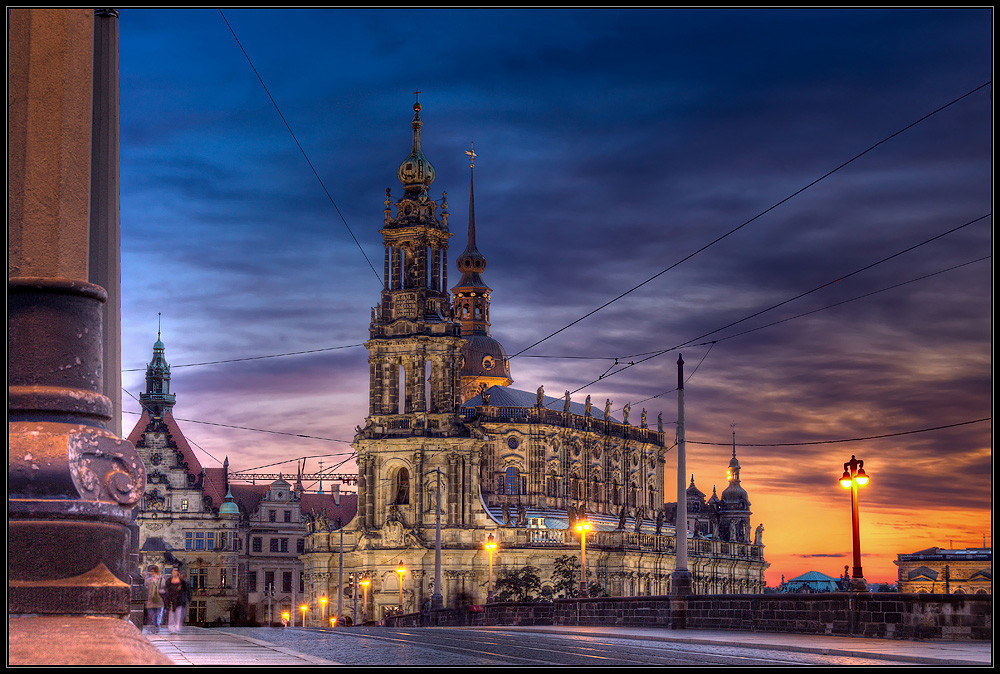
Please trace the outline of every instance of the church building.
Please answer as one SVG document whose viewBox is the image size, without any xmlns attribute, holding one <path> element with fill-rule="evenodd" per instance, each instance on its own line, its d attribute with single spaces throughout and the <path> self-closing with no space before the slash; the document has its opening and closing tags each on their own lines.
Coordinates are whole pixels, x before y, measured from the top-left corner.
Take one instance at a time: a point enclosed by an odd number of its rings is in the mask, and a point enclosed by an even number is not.
<svg viewBox="0 0 1000 674">
<path fill-rule="evenodd" d="M 421 149 L 421 105 L 414 104 L 411 151 L 397 169 L 404 192 L 394 203 L 387 189 L 383 216 L 384 274 L 380 300 L 372 310 L 368 341 L 370 385 L 369 414 L 354 439 L 359 473 L 357 516 L 339 532 L 316 531 L 308 535 L 303 557 L 308 597 L 315 606 L 320 597 L 337 597 L 339 579 L 356 575 L 369 581 L 363 615 L 371 620 L 401 609 L 408 613 L 433 605 L 486 604 L 492 556 L 493 578 L 504 568 L 537 567 L 544 588 L 551 587 L 556 558 L 580 555 L 581 542 L 574 523 L 586 519 L 592 527 L 586 538 L 588 580 L 612 596 L 668 594 L 675 563 L 674 504 L 665 503 L 665 483 L 675 484 L 666 464 L 668 446 L 660 417 L 652 428 L 643 409 L 637 424 L 626 404 L 619 419 L 612 415 L 610 399 L 596 411 L 589 396 L 583 401 L 546 395 L 542 385 L 527 391 L 514 388 L 507 352 L 490 334 L 491 289 L 482 280 L 487 258 L 476 247 L 474 188 L 471 176 L 467 246 L 456 262 L 462 278 L 448 293 L 447 260 L 449 230 L 446 192 L 439 203 L 428 193 L 436 172 Z M 751 541 L 749 499 L 740 482 L 734 443 L 730 482 L 722 497 L 689 510 L 689 564 L 696 592 L 763 592 L 766 567 L 760 533 Z M 438 525 L 440 529 L 440 587 L 435 587 Z M 499 544 L 493 553 L 483 547 L 488 539 Z"/>
</svg>

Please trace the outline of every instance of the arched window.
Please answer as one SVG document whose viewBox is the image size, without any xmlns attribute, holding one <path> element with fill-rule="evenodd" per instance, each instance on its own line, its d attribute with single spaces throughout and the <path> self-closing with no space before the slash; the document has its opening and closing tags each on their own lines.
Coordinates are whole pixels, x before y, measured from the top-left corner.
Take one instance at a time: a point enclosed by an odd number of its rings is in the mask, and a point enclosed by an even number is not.
<svg viewBox="0 0 1000 674">
<path fill-rule="evenodd" d="M 398 505 L 409 504 L 409 475 L 408 471 L 405 467 L 399 469 L 396 474 L 394 483 L 395 491 L 395 496 L 392 504 Z"/>
<path fill-rule="evenodd" d="M 397 378 L 397 384 L 398 390 L 397 397 L 398 405 L 396 413 L 400 414 L 406 414 L 406 374 L 404 366 L 401 363 L 398 367 Z"/>
<path fill-rule="evenodd" d="M 581 485 L 581 481 L 579 477 L 576 473 L 572 473 L 570 477 L 570 497 L 574 500 L 581 500 Z"/>
<path fill-rule="evenodd" d="M 514 467 L 508 467 L 500 479 L 499 490 L 500 494 L 513 495 L 519 495 L 521 492 L 521 488 L 519 471 Z"/>
<path fill-rule="evenodd" d="M 616 478 L 612 484 L 612 503 L 615 507 L 621 505 L 621 499 L 620 486 Z"/>
<path fill-rule="evenodd" d="M 653 485 L 649 485 L 648 490 L 648 502 L 647 507 L 652 510 L 656 508 L 655 497 L 655 490 Z"/>
<path fill-rule="evenodd" d="M 431 361 L 425 361 L 424 366 L 424 411 L 431 412 L 435 411 L 434 406 L 432 382 L 432 365 Z"/>
</svg>

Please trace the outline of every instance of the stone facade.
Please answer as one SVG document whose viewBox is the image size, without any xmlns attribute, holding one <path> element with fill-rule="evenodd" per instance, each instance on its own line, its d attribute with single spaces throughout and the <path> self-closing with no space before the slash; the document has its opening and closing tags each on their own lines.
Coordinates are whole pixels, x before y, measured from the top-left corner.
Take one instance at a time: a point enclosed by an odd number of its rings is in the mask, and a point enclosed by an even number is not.
<svg viewBox="0 0 1000 674">
<path fill-rule="evenodd" d="M 956 594 L 982 594 L 991 595 L 992 587 L 992 559 L 991 548 L 947 549 L 933 547 L 910 554 L 899 554 L 895 563 L 898 567 L 898 588 L 900 592 Z"/>
<path fill-rule="evenodd" d="M 308 535 L 304 559 L 310 606 L 318 606 L 320 597 L 335 598 L 355 576 L 370 580 L 362 615 L 371 619 L 437 605 L 438 596 L 445 607 L 486 603 L 492 566 L 495 578 L 504 568 L 537 567 L 544 585 L 550 586 L 557 557 L 580 555 L 582 543 L 573 525 L 584 516 L 593 526 L 586 540 L 588 581 L 615 595 L 657 595 L 669 592 L 675 561 L 675 535 L 664 499 L 666 443 L 661 421 L 650 429 L 643 409 L 637 425 L 627 404 L 620 419 L 611 416 L 611 401 L 605 401 L 603 415 L 593 409 L 589 395 L 584 403 L 572 401 L 569 392 L 558 398 L 511 388 L 506 352 L 488 335 L 490 290 L 480 278 L 486 259 L 477 249 L 470 187 L 470 244 L 456 262 L 463 275 L 451 302 L 445 290 L 448 231 L 447 202 L 438 205 L 428 194 L 435 172 L 421 150 L 420 103 L 414 106 L 412 151 L 398 169 L 405 193 L 393 204 L 387 190 L 383 223 L 385 270 L 380 302 L 372 311 L 369 342 L 370 385 L 369 414 L 354 440 L 359 474 L 358 515 L 338 533 L 321 531 Z M 766 567 L 760 535 L 751 541 L 749 500 L 739 482 L 739 464 L 733 453 L 730 495 L 705 504 L 699 515 L 710 526 L 691 534 L 689 565 L 698 591 L 763 592 Z M 483 548 L 488 536 L 500 545 L 493 556 Z M 440 568 L 436 564 L 440 521 Z"/>
<path fill-rule="evenodd" d="M 162 571 L 178 565 L 187 577 L 192 590 L 186 623 L 196 625 L 250 623 L 280 622 L 282 610 L 298 617 L 297 608 L 304 594 L 305 580 L 299 555 L 305 550 L 305 538 L 313 520 L 319 517 L 326 523 L 352 519 L 356 511 L 356 495 L 340 495 L 336 484 L 330 494 L 306 494 L 300 483 L 294 487 L 281 477 L 263 485 L 230 483 L 227 457 L 222 468 L 203 468 L 171 413 L 177 397 L 170 391 L 170 368 L 165 359 L 163 341 L 156 340 L 146 376 L 146 392 L 139 395 L 143 413 L 129 436 L 147 470 L 146 490 L 135 515 L 139 531 L 139 557 L 142 570 L 155 563 Z"/>
</svg>

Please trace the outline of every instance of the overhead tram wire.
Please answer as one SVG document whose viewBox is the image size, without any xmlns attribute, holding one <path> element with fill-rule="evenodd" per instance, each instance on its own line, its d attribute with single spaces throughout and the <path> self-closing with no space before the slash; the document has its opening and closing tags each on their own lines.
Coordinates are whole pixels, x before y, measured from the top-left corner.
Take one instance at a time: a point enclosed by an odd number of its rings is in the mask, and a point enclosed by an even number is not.
<svg viewBox="0 0 1000 674">
<path fill-rule="evenodd" d="M 221 423 L 195 420 L 177 417 L 174 417 L 176 421 L 182 421 L 186 423 L 192 423 L 215 426 L 262 433 L 276 434 L 313 440 L 351 444 L 352 440 L 345 440 L 302 434 L 261 429 Z M 126 389 L 122 386 L 122 390 L 138 402 L 138 399 Z M 123 414 L 140 415 L 143 413 L 124 410 Z"/>
<path fill-rule="evenodd" d="M 800 446 L 837 443 L 856 442 L 928 432 L 989 421 L 991 416 L 978 419 L 933 427 L 855 438 L 787 443 L 762 443 L 758 444 L 736 443 L 740 447 L 767 447 Z M 686 442 L 699 445 L 732 446 L 732 441 L 726 442 L 701 442 L 687 439 Z"/>
<path fill-rule="evenodd" d="M 710 342 L 705 342 L 698 344 L 692 344 L 689 346 L 702 346 L 706 344 L 712 344 L 738 337 L 760 330 L 839 306 L 883 292 L 925 279 L 985 260 L 991 259 L 991 254 L 973 260 L 956 265 L 873 291 L 822 307 L 737 333 L 716 339 Z"/>
<path fill-rule="evenodd" d="M 333 198 L 290 126 L 243 46 L 230 23 L 220 7 L 219 12 L 258 79 L 300 151 L 326 195 L 340 217 L 355 243 L 375 275 L 378 283 L 382 284 L 382 278 L 376 270 L 361 245 Z"/>
<path fill-rule="evenodd" d="M 709 332 L 669 348 L 653 352 L 644 358 L 631 362 L 612 372 L 606 373 L 597 379 L 576 389 L 571 393 L 575 393 L 629 368 L 683 347 L 690 345 L 699 340 L 794 301 L 867 270 L 892 259 L 987 218 L 992 216 L 990 212 L 932 237 L 837 278 L 814 288 Z"/>
<path fill-rule="evenodd" d="M 883 292 L 890 290 L 966 266 L 989 259 L 992 257 L 988 255 L 974 260 L 962 263 L 934 272 L 873 291 L 806 312 L 789 317 L 731 335 L 707 342 L 703 342 L 696 344 L 685 344 L 684 346 L 698 347 L 708 345 L 709 349 L 703 356 L 699 363 L 684 382 L 689 382 L 708 354 L 717 343 L 748 334 L 756 331 L 774 326 L 839 306 Z M 636 404 L 675 392 L 677 388 L 672 389 L 638 401 Z M 660 351 L 635 354 L 629 357 L 636 357 L 653 353 L 659 355 Z"/>
<path fill-rule="evenodd" d="M 713 340 L 694 344 L 688 342 L 681 346 L 710 346 L 714 344 L 774 326 L 865 298 L 973 264 L 990 259 L 991 254 L 955 265 L 857 296 L 740 332 Z M 363 346 L 365 344 L 355 344 L 301 351 L 196 363 L 172 365 L 172 368 L 216 364 L 287 356 Z M 657 350 L 616 357 L 541 355 L 524 355 L 528 358 L 600 360 L 618 361 L 656 354 L 662 354 L 662 350 Z M 637 402 L 647 400 L 671 393 L 677 389 L 672 389 Z M 126 372 L 141 371 L 145 368 L 133 368 L 122 370 Z M 700 367 L 700 362 L 695 371 Z"/>
<path fill-rule="evenodd" d="M 173 368 L 208 365 L 229 363 L 297 355 L 314 353 L 365 346 L 363 343 L 328 347 L 292 352 L 235 358 L 222 360 L 201 362 L 197 363 L 177 364 L 170 365 Z M 125 369 L 121 372 L 127 372 L 142 371 L 146 368 L 137 368 Z"/>
<path fill-rule="evenodd" d="M 712 246 L 726 238 L 797 196 L 878 147 L 927 119 L 990 85 L 991 80 L 982 84 L 929 113 L 879 141 L 773 205 L 679 260 L 641 283 L 622 293 L 556 331 L 522 349 L 509 358 L 519 357 L 526 351 L 549 339 L 598 312 L 615 302 L 647 284 Z"/>
</svg>

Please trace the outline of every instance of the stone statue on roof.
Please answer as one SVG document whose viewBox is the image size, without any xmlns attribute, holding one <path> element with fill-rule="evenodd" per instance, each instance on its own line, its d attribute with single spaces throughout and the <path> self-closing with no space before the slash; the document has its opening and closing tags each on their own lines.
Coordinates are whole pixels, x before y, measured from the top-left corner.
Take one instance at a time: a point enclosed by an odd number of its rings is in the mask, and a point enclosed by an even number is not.
<svg viewBox="0 0 1000 674">
<path fill-rule="evenodd" d="M 645 408 L 643 408 L 641 412 L 641 428 L 647 428 L 647 413 Z"/>
<path fill-rule="evenodd" d="M 609 421 L 610 417 L 611 407 L 611 403 L 610 399 L 606 399 L 606 402 L 604 410 L 604 419 Z"/>
<path fill-rule="evenodd" d="M 587 395 L 585 402 L 585 416 L 590 417 L 591 415 L 591 395 Z"/>
<path fill-rule="evenodd" d="M 625 405 L 623 409 L 623 423 L 627 425 L 629 422 L 630 407 L 631 403 L 630 402 Z"/>
<path fill-rule="evenodd" d="M 517 508 L 517 518 L 516 522 L 517 526 L 524 526 L 527 524 L 526 515 L 526 508 L 522 503 L 518 503 Z"/>
<path fill-rule="evenodd" d="M 656 535 L 661 535 L 662 528 L 664 520 L 664 514 L 662 509 L 657 511 L 656 522 Z"/>
<path fill-rule="evenodd" d="M 564 401 L 563 412 L 570 412 L 570 407 L 571 401 L 570 392 L 566 389 L 564 396 Z"/>
<path fill-rule="evenodd" d="M 618 529 L 623 531 L 625 528 L 625 524 L 627 509 L 627 505 L 623 504 L 620 510 L 619 514 L 619 518 Z"/>
<path fill-rule="evenodd" d="M 644 508 L 641 506 L 639 506 L 636 511 L 635 520 L 635 527 L 634 529 L 635 533 L 640 533 L 642 525 L 644 514 Z"/>
<path fill-rule="evenodd" d="M 540 408 L 543 407 L 544 390 L 544 386 L 540 385 L 537 390 L 536 395 L 536 406 Z"/>
<path fill-rule="evenodd" d="M 658 432 L 663 433 L 663 428 L 662 413 L 661 411 L 658 415 L 658 420 L 657 418 L 658 426 Z"/>
<path fill-rule="evenodd" d="M 755 531 L 755 535 L 754 544 L 757 545 L 762 545 L 762 536 L 764 529 L 762 522 L 757 527 Z"/>
</svg>

